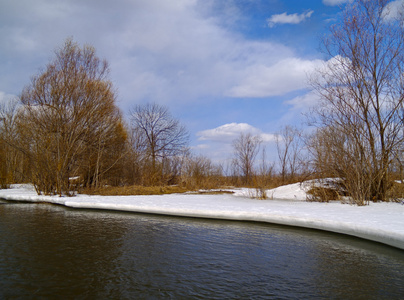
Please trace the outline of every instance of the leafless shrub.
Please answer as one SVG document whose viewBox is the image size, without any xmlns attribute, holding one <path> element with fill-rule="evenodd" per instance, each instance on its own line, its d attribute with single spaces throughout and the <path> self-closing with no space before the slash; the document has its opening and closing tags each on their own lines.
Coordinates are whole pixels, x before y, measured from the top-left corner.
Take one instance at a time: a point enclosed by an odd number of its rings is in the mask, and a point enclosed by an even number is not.
<svg viewBox="0 0 404 300">
<path fill-rule="evenodd" d="M 190 154 L 184 158 L 181 173 L 181 183 L 185 186 L 192 190 L 195 189 L 214 189 L 218 188 L 223 184 L 222 180 L 223 176 L 221 167 L 214 164 L 212 162 L 209 158 L 202 156 L 194 156 Z"/>
<path fill-rule="evenodd" d="M 279 161 L 281 179 L 284 184 L 290 181 L 294 181 L 299 174 L 304 164 L 303 165 L 301 154 L 303 146 L 302 131 L 292 126 L 284 126 L 276 135 L 276 144 Z"/>
<path fill-rule="evenodd" d="M 317 141 L 321 145 L 316 151 L 316 164 L 321 173 L 329 173 L 344 180 L 345 187 L 356 204 L 362 205 L 369 201 L 388 200 L 388 191 L 391 186 L 391 165 L 397 151 L 401 149 L 404 141 L 403 130 L 404 83 L 402 76 L 404 69 L 404 39 L 403 14 L 387 15 L 389 1 L 385 0 L 374 1 L 358 0 L 347 4 L 341 21 L 332 27 L 330 35 L 323 40 L 324 49 L 331 59 L 311 78 L 312 85 L 322 99 L 314 110 L 315 124 L 321 127 Z M 318 166 L 322 162 L 327 163 L 323 166 Z"/>
<path fill-rule="evenodd" d="M 243 183 L 247 185 L 251 184 L 252 179 L 254 174 L 254 163 L 259 151 L 262 141 L 259 136 L 254 136 L 249 133 L 240 133 L 239 137 L 233 141 L 234 157 L 234 166 L 237 173 L 242 175 L 243 179 Z"/>
</svg>

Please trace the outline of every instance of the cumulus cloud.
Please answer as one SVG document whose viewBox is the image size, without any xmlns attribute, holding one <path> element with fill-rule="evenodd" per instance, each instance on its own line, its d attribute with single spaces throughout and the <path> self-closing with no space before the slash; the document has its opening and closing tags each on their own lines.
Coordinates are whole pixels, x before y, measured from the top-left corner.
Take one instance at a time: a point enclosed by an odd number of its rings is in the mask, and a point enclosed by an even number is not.
<svg viewBox="0 0 404 300">
<path fill-rule="evenodd" d="M 292 91 L 306 88 L 307 84 L 307 75 L 324 63 L 320 60 L 305 60 L 297 58 L 286 58 L 270 66 L 264 65 L 255 65 L 248 67 L 245 71 L 245 75 L 242 82 L 238 85 L 231 88 L 227 94 L 233 97 L 262 97 L 282 95 Z"/>
<path fill-rule="evenodd" d="M 273 27 L 277 25 L 278 24 L 298 24 L 304 21 L 309 18 L 310 18 L 314 11 L 311 10 L 301 14 L 294 13 L 296 14 L 289 14 L 285 13 L 272 15 L 271 17 L 267 19 L 267 22 L 269 27 Z"/>
<path fill-rule="evenodd" d="M 0 90 L 18 94 L 22 87 L 29 82 L 29 78 L 48 63 L 54 49 L 61 46 L 66 38 L 71 36 L 81 44 L 88 43 L 94 45 L 99 56 L 107 59 L 111 67 L 111 78 L 119 93 L 120 105 L 127 106 L 140 101 L 153 101 L 169 103 L 191 102 L 210 97 L 221 97 L 225 95 L 233 97 L 262 97 L 276 95 L 302 87 L 304 69 L 314 62 L 297 59 L 292 50 L 285 46 L 269 41 L 256 41 L 247 39 L 226 27 L 217 18 L 213 17 L 208 5 L 209 1 L 185 0 L 170 2 L 163 0 L 134 1 L 120 0 L 112 1 L 100 0 L 58 2 L 47 0 L 31 1 L 30 0 L 0 2 L 0 32 L 4 42 L 0 44 Z M 312 13 L 311 11 L 293 18 L 308 18 Z M 277 79 L 276 73 L 280 74 L 282 79 Z"/>
<path fill-rule="evenodd" d="M 246 123 L 228 123 L 215 128 L 201 131 L 197 133 L 199 144 L 192 148 L 202 155 L 208 154 L 214 162 L 221 163 L 231 158 L 234 150 L 232 144 L 233 141 L 239 137 L 240 133 L 249 133 L 260 137 L 266 147 L 273 147 L 274 145 L 275 138 L 274 134 L 264 132 L 258 128 Z"/>
<path fill-rule="evenodd" d="M 240 133 L 249 133 L 254 135 L 258 135 L 265 142 L 274 141 L 274 136 L 271 134 L 262 132 L 261 130 L 249 124 L 245 123 L 228 123 L 230 124 L 225 124 L 216 128 L 202 131 L 198 132 L 197 135 L 199 137 L 198 140 L 203 141 L 211 141 L 223 143 L 230 143 L 238 137 Z"/>
</svg>

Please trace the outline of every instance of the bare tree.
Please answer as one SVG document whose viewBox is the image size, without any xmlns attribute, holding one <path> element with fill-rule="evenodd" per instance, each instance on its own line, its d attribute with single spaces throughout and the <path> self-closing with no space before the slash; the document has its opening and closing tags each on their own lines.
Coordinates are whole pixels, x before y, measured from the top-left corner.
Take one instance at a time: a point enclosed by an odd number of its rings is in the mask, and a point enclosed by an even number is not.
<svg viewBox="0 0 404 300">
<path fill-rule="evenodd" d="M 11 183 L 22 180 L 23 168 L 23 159 L 21 153 L 17 149 L 19 144 L 16 126 L 16 120 L 18 112 L 18 99 L 12 99 L 8 101 L 0 104 L 0 185 L 3 189 Z"/>
<path fill-rule="evenodd" d="M 351 150 L 355 152 L 355 157 L 349 156 L 358 170 L 355 191 L 363 190 L 363 195 L 352 194 L 361 199 L 374 200 L 386 200 L 386 195 L 389 188 L 389 168 L 395 155 L 396 149 L 404 142 L 402 129 L 403 125 L 404 83 L 403 77 L 404 65 L 404 40 L 403 13 L 393 14 L 387 0 L 357 0 L 347 5 L 340 22 L 331 28 L 331 34 L 322 41 L 326 52 L 331 58 L 327 64 L 317 72 L 317 76 L 312 78 L 313 87 L 321 97 L 321 103 L 315 110 L 317 125 L 332 128 L 333 132 L 341 132 L 344 139 L 343 152 L 347 154 Z M 361 185 L 368 178 L 371 182 L 370 188 L 362 190 Z"/>
<path fill-rule="evenodd" d="M 250 133 L 240 133 L 239 137 L 233 141 L 234 157 L 234 165 L 240 172 L 244 178 L 244 184 L 250 184 L 252 177 L 254 173 L 254 164 L 256 157 L 259 152 L 262 141 L 259 136 L 255 136 Z"/>
<path fill-rule="evenodd" d="M 54 194 L 71 193 L 70 177 L 80 175 L 85 176 L 92 179 L 86 180 L 90 185 L 99 183 L 98 177 L 115 162 L 109 162 L 101 167 L 100 159 L 105 155 L 105 146 L 114 141 L 114 135 L 121 126 L 121 115 L 115 104 L 115 94 L 111 83 L 108 79 L 109 68 L 107 62 L 98 58 L 93 47 L 89 46 L 80 47 L 69 38 L 63 48 L 57 51 L 55 59 L 47 66 L 45 70 L 32 78 L 31 84 L 26 87 L 21 94 L 21 101 L 24 106 L 18 118 L 19 132 L 24 144 L 25 151 L 30 160 L 33 174 L 32 179 L 39 193 Z M 83 165 L 87 166 L 87 171 L 83 170 Z M 87 176 L 88 172 L 93 174 Z"/>
<path fill-rule="evenodd" d="M 132 127 L 138 137 L 137 141 L 141 146 L 145 154 L 150 160 L 150 168 L 151 172 L 150 177 L 150 183 L 155 184 L 159 182 L 162 177 L 164 170 L 164 164 L 167 158 L 173 157 L 181 153 L 188 146 L 189 135 L 186 129 L 177 119 L 173 118 L 166 107 L 155 104 L 147 104 L 145 105 L 139 105 L 135 106 L 131 113 Z"/>
<path fill-rule="evenodd" d="M 262 184 L 265 186 L 270 183 L 268 181 L 272 179 L 275 167 L 275 163 L 273 162 L 268 162 L 267 159 L 266 147 L 264 146 L 261 151 L 261 159 L 259 167 L 259 173 L 258 175 L 262 178 L 264 183 Z"/>
<path fill-rule="evenodd" d="M 300 158 L 299 156 L 302 149 L 302 145 L 301 140 L 302 134 L 300 130 L 295 127 L 289 126 L 284 126 L 276 136 L 276 143 L 279 161 L 281 174 L 282 182 L 286 182 L 287 178 L 293 179 L 298 172 L 300 164 Z"/>
</svg>

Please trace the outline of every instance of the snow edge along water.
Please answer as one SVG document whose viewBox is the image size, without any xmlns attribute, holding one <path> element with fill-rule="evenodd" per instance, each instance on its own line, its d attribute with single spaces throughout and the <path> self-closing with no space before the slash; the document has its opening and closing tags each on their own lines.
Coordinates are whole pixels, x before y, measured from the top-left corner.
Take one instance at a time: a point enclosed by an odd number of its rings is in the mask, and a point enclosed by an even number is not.
<svg viewBox="0 0 404 300">
<path fill-rule="evenodd" d="M 335 203 L 331 205 L 320 203 L 304 202 L 300 200 L 253 200 L 244 196 L 224 195 L 191 195 L 177 194 L 158 196 L 94 196 L 80 195 L 75 198 L 50 196 L 37 196 L 34 191 L 24 188 L 0 190 L 0 199 L 11 201 L 38 202 L 43 202 L 62 205 L 73 208 L 110 210 L 153 214 L 188 217 L 242 221 L 254 221 L 307 228 L 333 232 L 357 237 L 381 243 L 404 250 L 404 206 L 400 204 L 380 206 L 390 208 L 375 215 L 375 210 L 364 210 L 359 207 Z M 393 223 L 389 222 L 392 218 L 393 210 Z"/>
</svg>

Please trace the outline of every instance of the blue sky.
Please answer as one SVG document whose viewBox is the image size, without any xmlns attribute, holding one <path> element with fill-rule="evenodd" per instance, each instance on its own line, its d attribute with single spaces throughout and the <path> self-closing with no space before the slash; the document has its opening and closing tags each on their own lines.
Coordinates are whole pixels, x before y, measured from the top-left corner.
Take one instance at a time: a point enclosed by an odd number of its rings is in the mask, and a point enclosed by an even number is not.
<svg viewBox="0 0 404 300">
<path fill-rule="evenodd" d="M 96 49 L 98 55 L 110 62 L 111 78 L 117 91 L 118 105 L 127 117 L 130 108 L 137 104 L 152 102 L 168 106 L 173 115 L 181 121 L 190 131 L 191 145 L 195 152 L 206 155 L 216 160 L 231 158 L 231 142 L 241 132 L 250 132 L 261 135 L 270 150 L 274 145 L 273 136 L 283 125 L 292 124 L 298 125 L 305 119 L 301 116 L 317 99 L 307 88 L 306 75 L 322 64 L 325 57 L 319 51 L 319 37 L 327 32 L 328 26 L 337 19 L 345 0 L 115 0 L 2 0 L 0 4 L 0 100 L 19 95 L 24 86 L 29 84 L 30 77 L 43 69 L 52 57 L 55 49 L 62 46 L 66 38 L 71 37 L 80 44 L 92 44 Z"/>
</svg>

